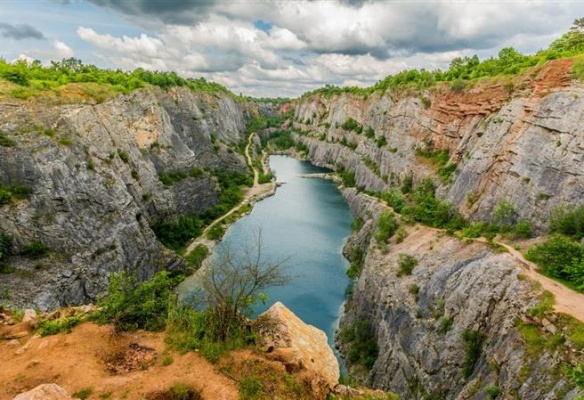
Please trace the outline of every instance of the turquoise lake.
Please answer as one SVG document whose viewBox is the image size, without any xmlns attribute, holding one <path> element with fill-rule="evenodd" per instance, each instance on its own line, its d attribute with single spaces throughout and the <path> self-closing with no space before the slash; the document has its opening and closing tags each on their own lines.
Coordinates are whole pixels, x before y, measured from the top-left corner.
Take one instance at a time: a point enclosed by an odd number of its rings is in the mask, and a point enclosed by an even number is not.
<svg viewBox="0 0 584 400">
<path fill-rule="evenodd" d="M 255 204 L 252 212 L 238 221 L 229 228 L 220 244 L 214 250 L 215 255 L 227 246 L 233 255 L 248 244 L 253 244 L 257 229 L 261 230 L 264 260 L 287 260 L 286 274 L 292 277 L 291 281 L 285 286 L 271 288 L 266 292 L 269 299 L 268 304 L 255 307 L 258 314 L 279 300 L 305 322 L 325 331 L 332 347 L 334 336 L 349 280 L 346 274 L 349 262 L 342 256 L 342 248 L 349 234 L 352 218 L 347 204 L 334 183 L 328 180 L 300 178 L 300 174 L 327 172 L 322 169 L 286 156 L 270 156 L 270 166 L 279 181 L 285 183 L 277 189 L 276 194 Z"/>
</svg>

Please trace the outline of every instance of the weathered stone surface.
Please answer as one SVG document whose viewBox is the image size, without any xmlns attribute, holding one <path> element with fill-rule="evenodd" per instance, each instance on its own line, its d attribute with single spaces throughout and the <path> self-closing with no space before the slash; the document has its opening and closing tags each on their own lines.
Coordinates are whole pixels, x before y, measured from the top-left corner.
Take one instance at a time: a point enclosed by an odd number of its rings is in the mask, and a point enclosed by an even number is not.
<svg viewBox="0 0 584 400">
<path fill-rule="evenodd" d="M 520 398 L 532 399 L 555 398 L 573 388 L 574 384 L 561 374 L 549 373 L 561 367 L 562 359 L 553 351 L 544 350 L 536 358 L 528 354 L 522 337 L 517 328 L 517 321 L 530 320 L 528 310 L 535 305 L 534 300 L 541 292 L 528 281 L 519 277 L 522 266 L 508 253 L 494 253 L 485 245 L 477 242 L 467 243 L 430 228 L 409 228 L 409 236 L 401 243 L 390 243 L 390 253 L 383 253 L 370 238 L 376 227 L 375 218 L 384 207 L 372 201 L 369 196 L 346 189 L 344 193 L 352 209 L 366 220 L 360 232 L 353 234 L 346 247 L 361 246 L 366 254 L 362 271 L 341 322 L 341 327 L 352 327 L 357 321 L 369 321 L 373 327 L 380 353 L 371 371 L 365 372 L 359 366 L 349 365 L 349 369 L 364 382 L 381 389 L 395 392 L 404 398 L 415 398 L 421 395 L 420 388 L 433 395 L 449 399 L 473 398 L 494 382 L 506 393 L 517 393 Z M 466 350 L 462 335 L 465 330 L 477 330 L 485 335 L 480 357 L 467 380 L 462 376 Z M 418 262 L 411 275 L 397 277 L 399 254 L 415 255 Z M 342 354 L 348 354 L 351 346 L 338 336 L 337 341 Z M 542 321 L 541 330 L 547 329 Z"/>
<path fill-rule="evenodd" d="M 399 183 L 407 176 L 412 176 L 415 183 L 430 175 L 439 185 L 438 196 L 457 205 L 466 216 L 475 219 L 490 220 L 496 205 L 503 200 L 509 201 L 518 213 L 517 218 L 528 219 L 539 229 L 547 227 L 550 210 L 559 204 L 580 202 L 584 195 L 584 134 L 581 127 L 584 116 L 584 90 L 579 84 L 571 84 L 570 73 L 571 63 L 556 61 L 543 68 L 535 78 L 524 76 L 516 84 L 519 89 L 510 96 L 500 83 L 494 82 L 477 85 L 473 88 L 457 93 L 446 87 L 412 97 L 388 91 L 384 94 L 374 93 L 365 99 L 349 94 L 330 96 L 316 95 L 302 99 L 296 110 L 296 127 L 306 133 L 295 136 L 309 147 L 309 160 L 318 165 L 336 169 L 340 165 L 356 174 L 356 186 L 380 192 Z M 448 184 L 437 179 L 435 166 L 417 155 L 417 149 L 449 150 L 451 163 L 457 163 L 457 169 Z M 361 133 L 343 130 L 342 125 L 349 117 L 355 119 L 365 130 Z M 369 139 L 364 132 L 370 126 L 376 135 Z M 379 174 L 367 165 L 367 159 L 379 167 Z M 383 138 L 387 144 L 378 147 L 376 141 Z M 431 104 L 419 101 L 424 96 Z M 353 144 L 355 150 L 342 143 Z"/>
<path fill-rule="evenodd" d="M 67 393 L 65 389 L 56 384 L 42 384 L 29 391 L 20 394 L 16 396 L 13 400 L 72 400 L 73 398 Z"/>
<path fill-rule="evenodd" d="M 322 331 L 310 325 L 307 325 L 281 303 L 277 302 L 260 316 L 277 322 L 273 329 L 268 330 L 262 337 L 264 343 L 274 355 L 274 359 L 283 362 L 286 367 L 293 370 L 305 369 L 323 378 L 330 390 L 338 384 L 340 372 L 338 363 L 331 348 L 328 344 L 326 334 Z"/>
<path fill-rule="evenodd" d="M 105 291 L 111 272 L 125 271 L 135 273 L 140 280 L 145 280 L 161 269 L 181 269 L 181 261 L 160 244 L 149 225 L 155 222 L 207 209 L 217 204 L 218 188 L 216 180 L 207 174 L 191 177 L 187 172 L 192 168 L 218 169 L 245 172 L 247 168 L 243 157 L 226 146 L 242 139 L 247 108 L 228 95 L 196 93 L 184 88 L 164 90 L 148 87 L 98 104 L 67 104 L 39 101 L 11 101 L 10 105 L 0 102 L 0 131 L 18 143 L 13 147 L 0 147 L 0 183 L 26 185 L 33 189 L 30 199 L 0 206 L 0 230 L 12 234 L 16 252 L 29 242 L 42 241 L 54 255 L 46 260 L 11 259 L 10 263 L 23 273 L 4 275 L 0 283 L 0 292 L 9 291 L 12 303 L 20 307 L 34 306 L 44 311 L 67 305 L 76 305 L 94 301 Z M 158 174 L 178 170 L 185 171 L 187 178 L 172 186 L 163 186 Z"/>
</svg>

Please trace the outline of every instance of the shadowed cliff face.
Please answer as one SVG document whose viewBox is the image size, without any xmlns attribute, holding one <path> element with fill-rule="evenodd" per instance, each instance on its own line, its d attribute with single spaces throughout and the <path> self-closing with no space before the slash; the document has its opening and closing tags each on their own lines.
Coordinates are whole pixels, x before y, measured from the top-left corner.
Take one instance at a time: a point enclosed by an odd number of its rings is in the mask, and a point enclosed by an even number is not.
<svg viewBox="0 0 584 400">
<path fill-rule="evenodd" d="M 309 147 L 309 158 L 318 165 L 336 168 L 341 165 L 347 170 L 356 172 L 356 185 L 376 192 L 399 183 L 407 176 L 414 176 L 414 182 L 431 175 L 440 184 L 438 193 L 442 198 L 456 204 L 463 213 L 473 219 L 489 220 L 497 204 L 504 200 L 513 204 L 521 219 L 530 219 L 538 229 L 546 226 L 550 210 L 558 204 L 579 202 L 584 192 L 584 137 L 581 127 L 584 116 L 584 90 L 579 83 L 572 82 L 570 72 L 571 60 L 559 60 L 550 63 L 536 72 L 508 80 L 478 82 L 475 86 L 456 91 L 446 85 L 414 95 L 398 93 L 373 94 L 366 99 L 348 94 L 329 97 L 318 95 L 302 99 L 297 108 L 295 126 L 305 132 L 296 136 Z M 456 164 L 456 171 L 439 181 L 437 167 L 419 155 L 419 151 L 449 151 L 449 164 Z M 359 134 L 341 127 L 351 117 L 364 130 Z M 367 138 L 368 127 L 374 134 Z"/>
<path fill-rule="evenodd" d="M 181 89 L 161 90 L 152 88 L 117 97 L 101 104 L 57 104 L 39 99 L 28 101 L 6 100 L 0 102 L 0 131 L 14 142 L 14 146 L 0 146 L 0 183 L 29 186 L 32 190 L 31 198 L 0 206 L 0 229 L 13 235 L 16 251 L 35 240 L 48 246 L 50 255 L 36 260 L 26 259 L 9 261 L 19 270 L 1 276 L 0 291 L 7 293 L 13 303 L 34 305 L 42 309 L 94 301 L 105 290 L 108 273 L 123 270 L 136 273 L 140 280 L 147 279 L 162 268 L 181 269 L 180 260 L 161 245 L 149 226 L 154 222 L 208 209 L 216 204 L 219 190 L 216 180 L 209 174 L 187 175 L 192 168 L 211 170 L 215 169 L 248 172 L 243 157 L 231 149 L 243 136 L 247 109 L 229 96 L 197 93 Z M 188 177 L 166 187 L 159 179 L 159 173 L 184 171 Z"/>
</svg>

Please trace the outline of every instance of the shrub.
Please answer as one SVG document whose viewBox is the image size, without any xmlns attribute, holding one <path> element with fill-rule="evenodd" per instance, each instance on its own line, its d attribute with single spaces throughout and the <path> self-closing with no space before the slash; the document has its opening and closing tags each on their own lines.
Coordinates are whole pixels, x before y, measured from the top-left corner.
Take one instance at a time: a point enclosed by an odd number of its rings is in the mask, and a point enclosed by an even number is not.
<svg viewBox="0 0 584 400">
<path fill-rule="evenodd" d="M 391 188 L 382 194 L 381 198 L 386 201 L 387 204 L 394 209 L 395 212 L 400 213 L 406 204 L 406 200 L 404 196 L 400 190 L 393 188 Z"/>
<path fill-rule="evenodd" d="M 73 393 L 72 397 L 79 399 L 84 400 L 90 397 L 93 392 L 93 388 L 89 387 L 82 389 L 74 393 Z"/>
<path fill-rule="evenodd" d="M 159 175 L 159 180 L 166 186 L 170 186 L 177 182 L 184 180 L 187 176 L 183 171 L 173 171 L 169 172 L 161 173 Z"/>
<path fill-rule="evenodd" d="M 225 229 L 221 223 L 218 223 L 211 227 L 211 228 L 207 234 L 207 238 L 211 240 L 220 240 L 223 236 L 225 233 Z"/>
<path fill-rule="evenodd" d="M 502 392 L 501 388 L 497 386 L 487 386 L 489 387 L 485 388 L 485 391 L 491 400 L 495 400 Z"/>
<path fill-rule="evenodd" d="M 573 237 L 577 240 L 584 238 L 584 204 L 579 206 L 561 206 L 552 210 L 550 217 L 550 228 L 551 232 L 564 234 Z"/>
<path fill-rule="evenodd" d="M 17 145 L 16 142 L 6 136 L 4 133 L 0 132 L 0 146 L 7 147 L 14 147 Z"/>
<path fill-rule="evenodd" d="M 363 226 L 364 225 L 364 221 L 363 218 L 359 217 L 356 217 L 351 223 L 351 228 L 353 232 L 359 231 Z"/>
<path fill-rule="evenodd" d="M 349 344 L 348 359 L 350 363 L 363 365 L 365 368 L 370 369 L 372 368 L 377 358 L 379 350 L 372 324 L 367 320 L 360 320 L 355 323 L 353 327 L 348 327 L 344 328 L 341 334 L 341 339 L 344 343 Z"/>
<path fill-rule="evenodd" d="M 399 223 L 394 214 L 390 212 L 385 212 L 380 215 L 377 224 L 377 230 L 375 234 L 375 238 L 378 243 L 387 243 L 387 240 L 393 236 L 399 227 Z"/>
<path fill-rule="evenodd" d="M 584 271 L 578 271 L 584 257 L 584 246 L 565 237 L 561 236 L 554 236 L 543 243 L 535 246 L 527 251 L 526 258 L 529 260 L 536 263 L 542 268 L 543 272 L 553 277 L 571 280 L 582 278 L 584 275 Z"/>
<path fill-rule="evenodd" d="M 477 330 L 465 329 L 467 330 L 463 331 L 462 337 L 465 349 L 465 356 L 462 367 L 462 371 L 464 378 L 469 378 L 472 374 L 476 363 L 479 359 L 481 355 L 482 351 L 482 347 L 485 339 L 486 338 L 485 334 Z"/>
<path fill-rule="evenodd" d="M 501 200 L 497 205 L 494 211 L 492 221 L 495 226 L 497 226 L 500 231 L 504 232 L 508 232 L 512 230 L 516 224 L 517 214 L 513 205 L 513 204 L 506 200 Z"/>
<path fill-rule="evenodd" d="M 46 254 L 48 250 L 48 248 L 45 244 L 38 240 L 35 240 L 23 246 L 22 250 L 20 252 L 22 255 L 30 257 L 40 257 Z"/>
<path fill-rule="evenodd" d="M 169 305 L 175 297 L 173 289 L 179 282 L 179 278 L 171 278 L 168 272 L 162 271 L 154 275 L 150 281 L 138 283 L 136 277 L 122 272 L 110 275 L 107 297 L 99 302 L 101 308 L 96 317 L 99 323 L 113 323 L 118 331 L 129 331 L 137 329 L 162 330 L 165 326 Z"/>
<path fill-rule="evenodd" d="M 54 335 L 60 333 L 67 333 L 71 332 L 72 328 L 80 324 L 83 320 L 81 317 L 76 316 L 72 317 L 69 317 L 56 320 L 44 321 L 40 322 L 38 332 L 41 336 L 45 336 Z"/>
<path fill-rule="evenodd" d="M 396 276 L 400 277 L 404 275 L 410 275 L 415 267 L 418 265 L 418 259 L 411 255 L 403 253 L 398 254 L 398 270 Z"/>
<path fill-rule="evenodd" d="M 209 250 L 204 244 L 198 244 L 193 251 L 188 254 L 185 258 L 189 265 L 196 270 L 202 265 L 202 263 L 209 254 Z"/>
<path fill-rule="evenodd" d="M 120 149 L 119 148 L 117 152 L 119 157 L 124 163 L 128 163 L 129 161 L 129 154 L 126 152 Z"/>
</svg>

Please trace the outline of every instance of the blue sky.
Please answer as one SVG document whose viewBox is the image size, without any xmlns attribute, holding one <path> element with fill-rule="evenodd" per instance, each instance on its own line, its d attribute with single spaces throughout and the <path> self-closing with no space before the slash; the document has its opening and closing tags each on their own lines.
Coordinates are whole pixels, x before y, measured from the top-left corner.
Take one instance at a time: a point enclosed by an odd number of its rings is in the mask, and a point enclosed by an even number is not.
<svg viewBox="0 0 584 400">
<path fill-rule="evenodd" d="M 253 0 L 0 0 L 0 56 L 9 61 L 20 58 L 40 60 L 45 63 L 72 56 L 100 67 L 130 69 L 139 67 L 157 70 L 173 70 L 186 77 L 202 77 L 219 82 L 235 92 L 257 96 L 295 96 L 325 84 L 369 86 L 389 74 L 413 67 L 432 69 L 447 67 L 453 57 L 477 54 L 482 58 L 496 55 L 502 47 L 512 46 L 528 54 L 544 47 L 568 30 L 574 19 L 584 17 L 584 3 L 572 1 L 472 1 L 326 0 Z"/>
</svg>

